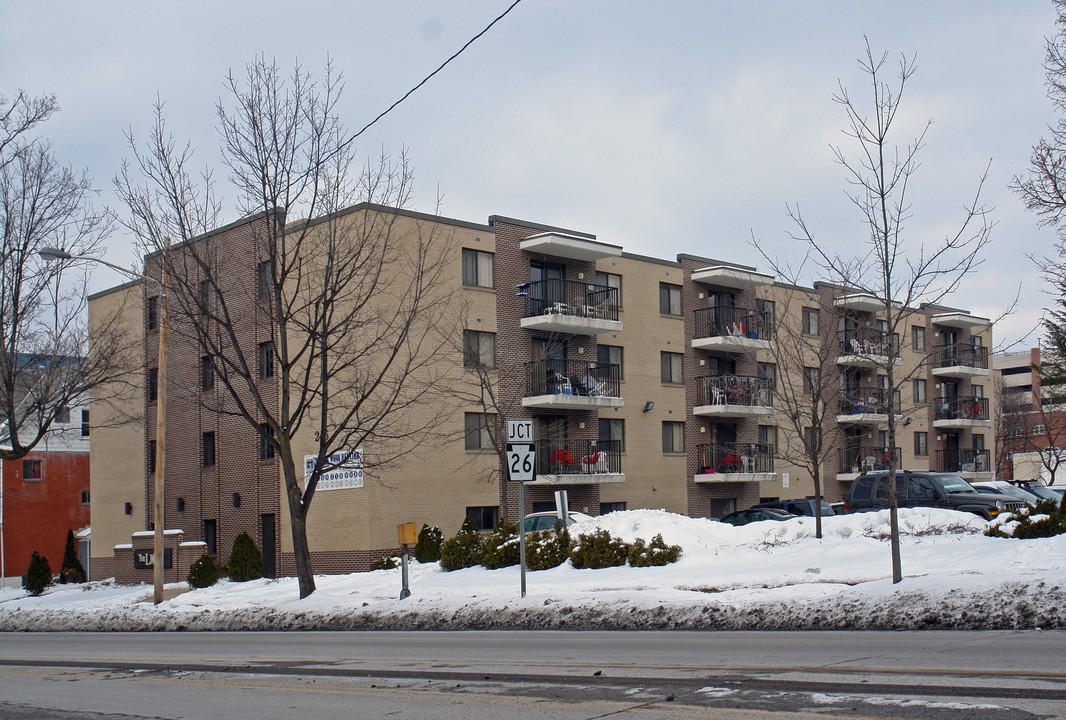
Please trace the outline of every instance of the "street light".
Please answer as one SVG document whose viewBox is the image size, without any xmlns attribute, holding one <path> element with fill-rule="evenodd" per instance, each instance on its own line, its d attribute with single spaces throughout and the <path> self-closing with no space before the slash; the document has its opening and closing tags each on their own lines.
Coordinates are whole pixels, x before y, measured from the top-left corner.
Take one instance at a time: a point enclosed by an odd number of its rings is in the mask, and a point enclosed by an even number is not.
<svg viewBox="0 0 1066 720">
<path fill-rule="evenodd" d="M 159 286 L 161 293 L 161 303 L 159 319 L 159 358 L 157 374 L 157 430 L 154 487 L 154 537 L 153 560 L 154 605 L 163 601 L 163 565 L 164 551 L 163 544 L 165 517 L 164 512 L 164 479 L 166 436 L 166 377 L 168 322 L 168 307 L 167 294 L 168 276 L 165 259 L 162 267 L 163 277 L 162 281 L 92 256 L 74 255 L 60 248 L 44 247 L 37 252 L 46 262 L 57 261 L 84 260 L 98 263 L 138 280 L 147 280 Z"/>
</svg>

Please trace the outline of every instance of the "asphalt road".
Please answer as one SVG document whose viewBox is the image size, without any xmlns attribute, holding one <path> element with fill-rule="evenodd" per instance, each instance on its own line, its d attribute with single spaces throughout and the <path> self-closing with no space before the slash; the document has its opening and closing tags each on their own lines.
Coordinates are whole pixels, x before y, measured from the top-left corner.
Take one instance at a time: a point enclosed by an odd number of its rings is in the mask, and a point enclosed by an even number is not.
<svg viewBox="0 0 1066 720">
<path fill-rule="evenodd" d="M 1066 674 L 1060 667 L 1066 652 L 1066 632 L 825 632 L 675 632 L 135 633 L 48 633 L 0 634 L 0 718 L 71 720 L 162 718 L 428 718 L 444 720 L 482 716 L 513 718 L 763 718 L 844 717 L 1005 719 L 1066 716 Z"/>
</svg>

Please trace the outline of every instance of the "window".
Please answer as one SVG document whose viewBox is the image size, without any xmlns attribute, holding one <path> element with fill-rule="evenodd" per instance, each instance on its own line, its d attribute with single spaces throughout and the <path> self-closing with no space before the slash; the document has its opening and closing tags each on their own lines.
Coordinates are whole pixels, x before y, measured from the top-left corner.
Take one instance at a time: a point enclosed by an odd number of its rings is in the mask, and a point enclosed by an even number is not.
<svg viewBox="0 0 1066 720">
<path fill-rule="evenodd" d="M 158 370 L 155 368 L 150 368 L 147 374 L 146 387 L 147 401 L 150 403 L 156 402 L 158 394 Z"/>
<path fill-rule="evenodd" d="M 761 362 L 757 364 L 757 377 L 762 380 L 766 381 L 771 389 L 776 389 L 776 365 L 772 363 L 765 363 Z"/>
<path fill-rule="evenodd" d="M 276 455 L 274 443 L 274 432 L 272 427 L 267 423 L 261 423 L 259 426 L 259 459 L 264 461 L 274 459 Z"/>
<path fill-rule="evenodd" d="M 258 347 L 259 375 L 259 379 L 268 379 L 274 377 L 274 344 L 271 340 L 264 343 L 260 343 Z"/>
<path fill-rule="evenodd" d="M 465 248 L 462 251 L 462 281 L 464 286 L 490 288 L 494 288 L 494 254 Z"/>
<path fill-rule="evenodd" d="M 659 294 L 660 300 L 660 314 L 679 316 L 682 315 L 681 298 L 681 286 L 665 283 L 660 283 L 660 290 Z"/>
<path fill-rule="evenodd" d="M 662 451 L 665 453 L 680 453 L 684 452 L 684 422 L 667 421 L 662 423 Z"/>
<path fill-rule="evenodd" d="M 775 304 L 772 300 L 756 299 L 755 304 L 756 311 L 762 322 L 763 328 L 768 328 L 773 327 L 775 314 Z"/>
<path fill-rule="evenodd" d="M 90 411 L 87 409 L 81 409 L 81 437 L 89 437 L 90 433 Z"/>
<path fill-rule="evenodd" d="M 214 313 L 215 309 L 215 301 L 216 291 L 213 283 L 208 280 L 200 283 L 200 310 L 202 315 L 209 315 Z"/>
<path fill-rule="evenodd" d="M 928 436 L 927 432 L 916 431 L 914 434 L 914 454 L 919 457 L 928 456 Z"/>
<path fill-rule="evenodd" d="M 913 381 L 913 400 L 915 404 L 923 404 L 927 402 L 927 381 L 924 379 L 917 379 Z"/>
<path fill-rule="evenodd" d="M 808 335 L 819 335 L 819 312 L 817 308 L 812 308 L 804 307 L 802 310 L 802 333 Z"/>
<path fill-rule="evenodd" d="M 156 296 L 147 298 L 146 313 L 147 328 L 149 331 L 157 329 L 159 324 L 158 303 L 159 298 Z"/>
<path fill-rule="evenodd" d="M 65 406 L 56 407 L 54 418 L 54 422 L 62 424 L 70 424 L 70 408 Z"/>
<path fill-rule="evenodd" d="M 472 520 L 477 525 L 480 530 L 487 531 L 493 530 L 498 522 L 499 510 L 498 506 L 482 506 L 478 507 L 466 507 L 466 516 Z"/>
<path fill-rule="evenodd" d="M 767 446 L 771 455 L 775 454 L 777 442 L 777 430 L 776 426 L 758 426 L 758 432 L 759 444 Z"/>
<path fill-rule="evenodd" d="M 806 453 L 821 452 L 820 437 L 820 429 L 812 427 L 808 427 L 804 429 L 804 448 Z"/>
<path fill-rule="evenodd" d="M 736 502 L 735 498 L 724 498 L 722 499 L 712 499 L 710 505 L 710 516 L 714 518 L 720 518 L 736 511 Z"/>
<path fill-rule="evenodd" d="M 215 555 L 217 551 L 217 529 L 216 520 L 212 519 L 206 519 L 203 521 L 204 529 L 203 537 L 206 545 L 206 553 L 210 555 Z"/>
<path fill-rule="evenodd" d="M 215 464 L 216 447 L 215 442 L 215 432 L 204 432 L 202 435 L 202 457 L 203 467 L 213 467 Z"/>
<path fill-rule="evenodd" d="M 495 368 L 495 333 L 470 330 L 464 330 L 464 367 L 472 367 Z"/>
<path fill-rule="evenodd" d="M 614 512 L 621 512 L 626 510 L 626 502 L 601 502 L 599 514 L 602 515 L 608 514 Z"/>
<path fill-rule="evenodd" d="M 820 372 L 818 367 L 805 367 L 803 373 L 803 392 L 807 395 L 814 395 L 819 391 L 820 379 Z"/>
<path fill-rule="evenodd" d="M 464 413 L 465 450 L 495 450 L 493 440 L 495 435 L 496 417 L 495 413 Z"/>
<path fill-rule="evenodd" d="M 683 383 L 682 368 L 682 354 L 669 352 L 661 352 L 661 382 L 666 383 L 680 384 Z"/>
<path fill-rule="evenodd" d="M 82 490 L 80 494 L 81 496 L 81 501 L 82 505 L 90 505 L 90 491 L 86 490 Z"/>
<path fill-rule="evenodd" d="M 200 360 L 200 379 L 202 391 L 209 391 L 214 389 L 214 371 L 210 357 L 206 356 L 202 356 Z"/>
<path fill-rule="evenodd" d="M 609 440 L 618 441 L 618 447 L 620 451 L 625 452 L 624 423 L 624 419 L 600 418 L 598 422 L 599 424 L 599 440 Z"/>
<path fill-rule="evenodd" d="M 912 326 L 912 348 L 916 351 L 925 351 L 925 327 Z"/>
<path fill-rule="evenodd" d="M 622 301 L 622 276 L 617 274 L 596 271 L 596 284 L 616 289 L 615 300 L 620 308 Z"/>
<path fill-rule="evenodd" d="M 983 390 L 983 386 L 977 385 L 972 385 L 973 394 L 975 398 L 979 399 L 984 397 Z"/>
<path fill-rule="evenodd" d="M 618 346 L 598 345 L 597 352 L 597 360 L 600 365 L 617 365 L 617 376 L 619 380 L 624 379 L 623 367 L 623 348 Z"/>
<path fill-rule="evenodd" d="M 261 300 L 267 300 L 271 298 L 273 294 L 273 275 L 270 260 L 266 260 L 259 263 L 257 267 L 257 284 L 258 298 Z"/>
<path fill-rule="evenodd" d="M 878 448 L 887 451 L 888 446 L 889 434 L 887 430 L 878 430 Z"/>
<path fill-rule="evenodd" d="M 1046 426 L 1043 424 L 1035 424 L 1032 429 L 1032 435 L 1043 435 L 1046 431 Z"/>
<path fill-rule="evenodd" d="M 156 440 L 150 440 L 147 447 L 146 456 L 147 466 L 149 474 L 154 474 L 156 469 Z"/>
<path fill-rule="evenodd" d="M 23 480 L 26 482 L 36 481 L 38 482 L 42 480 L 42 475 L 41 460 L 23 460 Z"/>
</svg>

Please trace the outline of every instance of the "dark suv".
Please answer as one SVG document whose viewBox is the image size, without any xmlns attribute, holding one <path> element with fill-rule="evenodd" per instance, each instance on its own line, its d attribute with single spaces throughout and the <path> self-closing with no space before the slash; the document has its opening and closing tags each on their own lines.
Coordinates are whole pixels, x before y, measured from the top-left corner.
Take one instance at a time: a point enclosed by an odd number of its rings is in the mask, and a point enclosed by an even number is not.
<svg viewBox="0 0 1066 720">
<path fill-rule="evenodd" d="M 1020 500 L 1012 497 L 978 492 L 961 477 L 955 474 L 920 471 L 900 471 L 896 473 L 895 483 L 899 507 L 935 507 L 970 512 L 990 520 L 1002 513 L 1020 509 L 1025 504 Z M 853 481 L 846 498 L 846 512 L 856 512 L 888 508 L 891 491 L 887 472 L 872 472 L 861 475 Z"/>
<path fill-rule="evenodd" d="M 808 498 L 804 499 L 798 499 L 774 501 L 768 501 L 759 503 L 753 508 L 773 508 L 780 509 L 795 515 L 814 516 L 817 502 L 814 498 Z M 821 509 L 820 516 L 825 517 L 835 515 L 835 512 L 830 504 L 823 499 L 821 502 Z"/>
</svg>

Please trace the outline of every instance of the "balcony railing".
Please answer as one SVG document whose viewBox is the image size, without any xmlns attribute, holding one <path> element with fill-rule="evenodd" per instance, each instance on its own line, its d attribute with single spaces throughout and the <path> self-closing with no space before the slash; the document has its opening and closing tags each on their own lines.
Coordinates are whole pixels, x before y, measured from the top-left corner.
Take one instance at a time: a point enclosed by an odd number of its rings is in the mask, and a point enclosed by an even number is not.
<svg viewBox="0 0 1066 720">
<path fill-rule="evenodd" d="M 863 415 L 867 414 L 888 415 L 888 408 L 889 390 L 878 387 L 860 387 L 852 389 L 846 389 L 841 392 L 840 405 L 840 415 Z M 894 394 L 894 413 L 899 415 L 901 397 L 898 391 Z"/>
<path fill-rule="evenodd" d="M 881 331 L 871 327 L 863 326 L 838 331 L 839 354 L 870 357 L 896 356 L 899 345 L 899 334 Z"/>
<path fill-rule="evenodd" d="M 567 439 L 538 441 L 536 452 L 536 471 L 538 475 L 585 475 L 621 473 L 621 440 L 583 440 Z"/>
<path fill-rule="evenodd" d="M 936 402 L 936 420 L 988 421 L 988 399 L 983 397 L 965 396 L 954 396 L 950 397 L 937 397 Z"/>
<path fill-rule="evenodd" d="M 721 375 L 697 378 L 697 406 L 711 405 L 716 406 L 726 405 L 731 406 L 763 408 L 773 408 L 773 387 L 770 380 L 751 376 Z"/>
<path fill-rule="evenodd" d="M 527 363 L 525 396 L 552 395 L 564 395 L 620 398 L 620 365 L 565 359 L 543 359 Z"/>
<path fill-rule="evenodd" d="M 888 468 L 890 456 L 895 455 L 895 465 L 896 469 L 902 469 L 902 456 L 900 447 L 895 447 L 890 452 L 887 447 L 864 446 L 856 448 L 846 448 L 840 450 L 840 467 L 839 472 L 843 474 L 867 472 L 874 470 L 884 470 Z"/>
<path fill-rule="evenodd" d="M 705 473 L 772 473 L 774 465 L 773 450 L 771 445 L 752 443 L 722 443 L 718 444 L 697 444 L 698 472 Z"/>
<path fill-rule="evenodd" d="M 527 283 L 519 286 L 519 295 L 526 298 L 525 317 L 534 317 L 544 315 L 564 315 L 605 320 L 617 321 L 619 313 L 618 288 L 584 282 L 553 278 Z"/>
<path fill-rule="evenodd" d="M 988 348 L 981 346 L 959 343 L 941 345 L 936 348 L 936 368 L 953 367 L 967 367 L 986 370 L 989 368 L 988 361 Z"/>
<path fill-rule="evenodd" d="M 990 450 L 986 449 L 977 450 L 961 448 L 948 450 L 937 450 L 935 458 L 935 470 L 941 472 L 991 472 L 990 455 Z"/>
<path fill-rule="evenodd" d="M 695 326 L 694 337 L 699 338 L 732 336 L 765 341 L 772 340 L 774 329 L 774 319 L 772 314 L 735 306 L 731 307 L 720 307 L 700 308 L 694 311 Z"/>
</svg>

